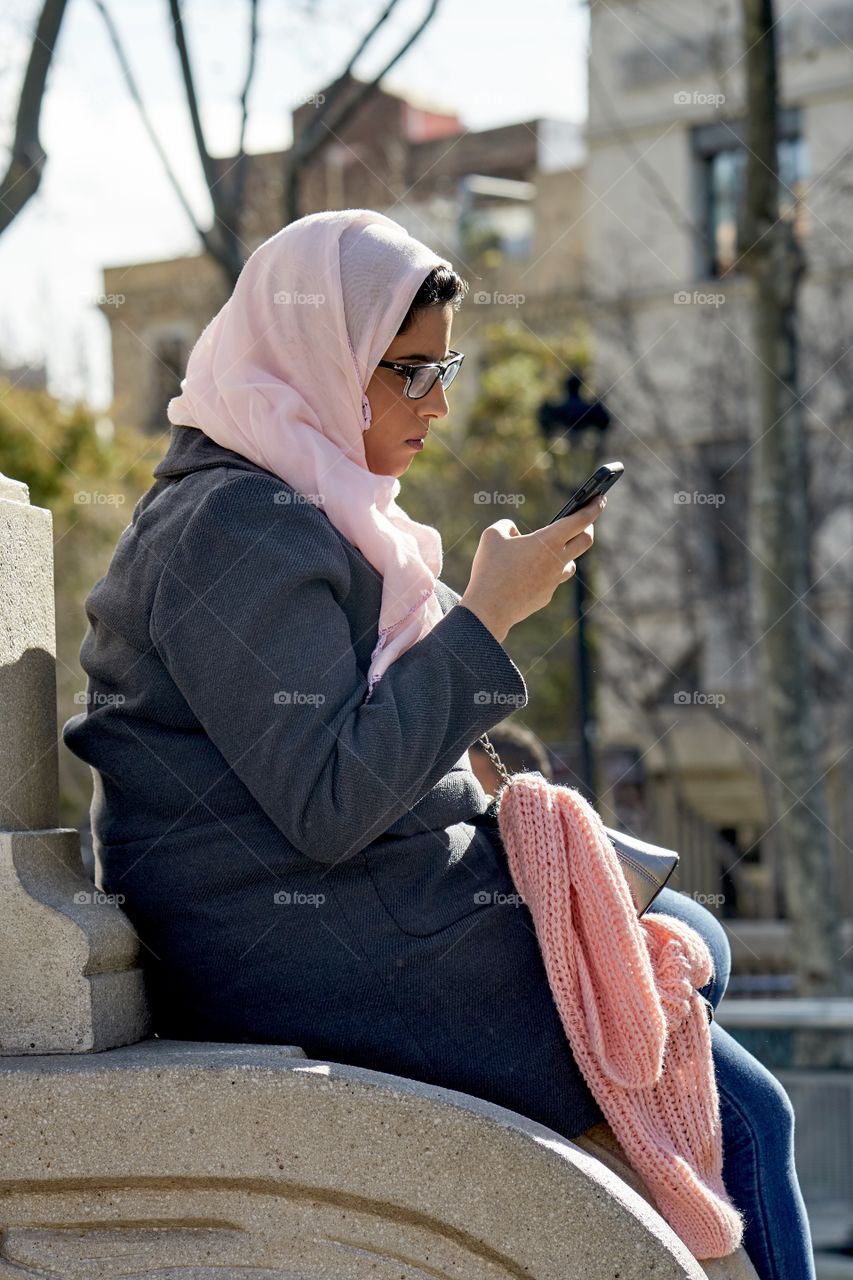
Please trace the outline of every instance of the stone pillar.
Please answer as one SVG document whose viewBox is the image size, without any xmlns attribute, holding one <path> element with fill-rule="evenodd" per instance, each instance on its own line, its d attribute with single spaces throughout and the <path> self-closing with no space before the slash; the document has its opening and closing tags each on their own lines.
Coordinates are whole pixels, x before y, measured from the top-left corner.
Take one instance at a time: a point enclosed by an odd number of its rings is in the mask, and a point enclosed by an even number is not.
<svg viewBox="0 0 853 1280">
<path fill-rule="evenodd" d="M 0 1054 L 80 1053 L 134 1043 L 150 1030 L 137 937 L 120 909 L 103 898 L 83 869 L 77 830 L 58 828 L 58 782 L 52 520 L 50 511 L 30 505 L 27 486 L 0 474 L 0 815 Z"/>
</svg>

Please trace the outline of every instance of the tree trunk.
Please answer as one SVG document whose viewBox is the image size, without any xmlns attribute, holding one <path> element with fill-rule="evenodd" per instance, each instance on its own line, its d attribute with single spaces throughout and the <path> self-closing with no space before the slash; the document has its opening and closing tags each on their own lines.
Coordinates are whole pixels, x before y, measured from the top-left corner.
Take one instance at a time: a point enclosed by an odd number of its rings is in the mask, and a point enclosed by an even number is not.
<svg viewBox="0 0 853 1280">
<path fill-rule="evenodd" d="M 758 417 L 752 459 L 751 531 L 759 663 L 757 698 L 764 729 L 764 750 L 777 781 L 778 810 L 771 818 L 782 856 L 786 904 L 793 931 L 792 963 L 800 996 L 838 994 L 841 988 L 841 943 L 831 863 L 831 848 L 824 768 L 824 744 L 817 713 L 806 600 L 810 585 L 810 530 L 807 515 L 807 454 L 802 407 L 798 395 L 797 301 L 804 265 L 791 220 L 779 218 L 777 133 L 778 129 L 777 67 L 773 0 L 743 0 L 748 128 L 744 211 L 741 250 L 743 268 L 753 281 L 752 311 Z"/>
</svg>

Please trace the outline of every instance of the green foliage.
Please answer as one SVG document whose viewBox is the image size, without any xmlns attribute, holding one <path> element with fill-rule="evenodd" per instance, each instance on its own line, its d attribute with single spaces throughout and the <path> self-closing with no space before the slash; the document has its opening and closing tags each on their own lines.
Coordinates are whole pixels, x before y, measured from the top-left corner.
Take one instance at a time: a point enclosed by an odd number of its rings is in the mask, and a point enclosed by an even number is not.
<svg viewBox="0 0 853 1280">
<path fill-rule="evenodd" d="M 477 274 L 486 271 L 499 269 L 503 265 L 505 257 L 502 245 L 502 238 L 498 232 L 487 227 L 479 226 L 469 218 L 463 217 L 461 221 L 462 242 L 461 251 L 461 258 L 466 264 L 468 271 Z"/>
<path fill-rule="evenodd" d="M 83 601 L 94 583 L 105 572 L 119 538 L 139 497 L 152 483 L 151 470 L 162 454 L 162 442 L 125 428 L 113 431 L 111 422 L 99 422 L 90 410 L 79 403 L 65 408 L 46 392 L 19 389 L 0 379 L 0 472 L 28 485 L 31 504 L 51 510 L 53 523 L 57 648 L 57 704 L 58 732 L 65 720 L 82 709 L 74 697 L 86 689 L 86 679 L 79 662 L 79 651 L 87 623 Z M 91 771 L 59 743 L 61 823 L 77 826 L 90 805 Z"/>
<path fill-rule="evenodd" d="M 558 484 L 579 484 L 590 471 L 591 455 L 570 456 L 546 449 L 536 418 L 543 401 L 560 398 L 569 370 L 584 376 L 589 364 L 589 342 L 583 329 L 546 343 L 517 321 L 487 326 L 477 367 L 462 372 L 478 379 L 477 395 L 461 423 L 454 422 L 454 414 L 435 426 L 427 449 L 417 457 L 402 480 L 401 501 L 411 516 L 439 528 L 444 546 L 443 580 L 460 593 L 465 588 L 482 529 L 502 518 L 511 518 L 523 534 L 547 524 L 564 501 Z M 529 701 L 520 718 L 545 740 L 563 741 L 577 736 L 576 683 L 576 631 L 574 621 L 574 585 L 559 586 L 550 605 L 512 629 L 507 644 L 528 685 Z M 476 500 L 483 493 L 489 496 L 488 503 Z"/>
</svg>

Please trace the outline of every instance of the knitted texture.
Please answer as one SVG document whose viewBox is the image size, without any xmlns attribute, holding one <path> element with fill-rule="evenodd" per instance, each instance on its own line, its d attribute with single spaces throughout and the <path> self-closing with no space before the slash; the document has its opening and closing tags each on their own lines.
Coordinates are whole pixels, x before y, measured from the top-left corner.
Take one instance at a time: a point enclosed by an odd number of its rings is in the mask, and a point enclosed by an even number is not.
<svg viewBox="0 0 853 1280">
<path fill-rule="evenodd" d="M 577 790 L 547 782 L 540 773 L 516 773 L 498 795 L 498 822 L 512 877 L 531 914 L 553 996 L 577 1063 L 633 1168 L 642 1176 L 661 1214 L 697 1259 L 722 1257 L 735 1251 L 742 1243 L 743 1219 L 728 1196 L 722 1178 L 722 1133 L 709 1027 L 703 1003 L 695 989 L 708 983 L 714 966 L 707 944 L 694 929 L 674 917 L 658 912 L 638 918 L 622 868 L 599 815 Z"/>
</svg>

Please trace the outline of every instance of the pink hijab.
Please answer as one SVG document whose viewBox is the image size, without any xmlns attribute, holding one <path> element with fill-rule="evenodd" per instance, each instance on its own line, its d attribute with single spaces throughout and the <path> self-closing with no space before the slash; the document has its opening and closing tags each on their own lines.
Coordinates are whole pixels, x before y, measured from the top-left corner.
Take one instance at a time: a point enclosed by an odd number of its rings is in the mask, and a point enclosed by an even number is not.
<svg viewBox="0 0 853 1280">
<path fill-rule="evenodd" d="M 213 440 L 274 473 L 323 511 L 344 537 L 357 547 L 383 578 L 378 640 L 371 657 L 365 702 L 388 666 L 444 616 L 433 590 L 444 560 L 440 532 L 409 517 L 396 502 L 401 486 L 398 477 L 375 475 L 368 469 L 362 436 L 371 426 L 371 411 L 364 389 L 396 333 L 419 287 L 434 267 L 451 265 L 386 216 L 363 208 L 310 214 L 285 227 L 261 244 L 246 261 L 231 296 L 208 324 L 191 351 L 180 394 L 168 402 L 167 416 L 173 424 L 197 427 Z"/>
</svg>

